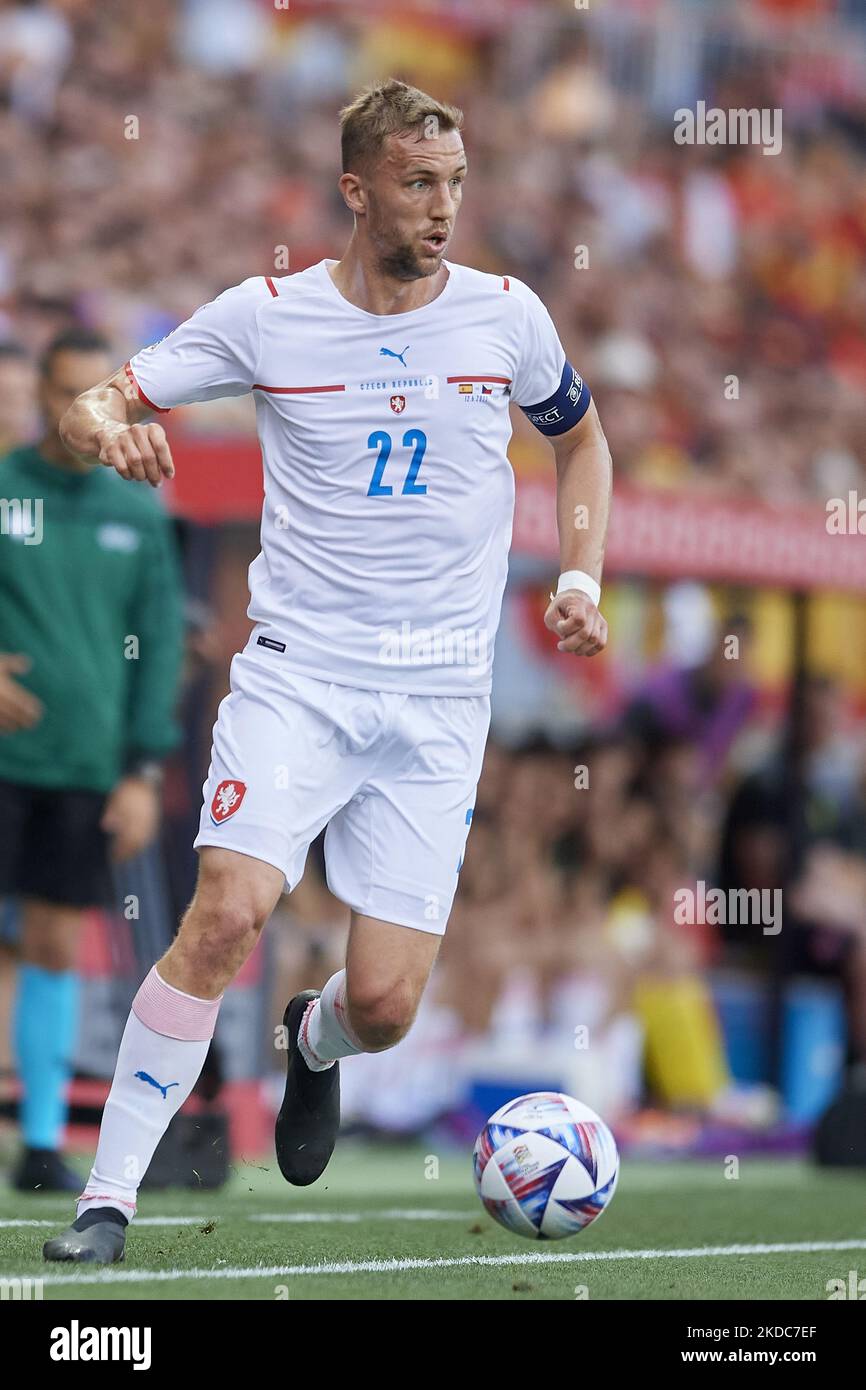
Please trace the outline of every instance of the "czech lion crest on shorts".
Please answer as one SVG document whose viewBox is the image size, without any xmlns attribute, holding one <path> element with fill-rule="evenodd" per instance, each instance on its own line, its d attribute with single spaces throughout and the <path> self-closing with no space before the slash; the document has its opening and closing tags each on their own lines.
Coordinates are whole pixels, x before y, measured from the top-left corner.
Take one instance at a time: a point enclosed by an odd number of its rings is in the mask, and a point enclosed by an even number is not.
<svg viewBox="0 0 866 1390">
<path fill-rule="evenodd" d="M 218 825 L 226 821 L 240 808 L 246 792 L 246 784 L 236 779 L 228 779 L 220 782 L 216 789 L 212 802 L 210 812 L 212 821 Z"/>
</svg>

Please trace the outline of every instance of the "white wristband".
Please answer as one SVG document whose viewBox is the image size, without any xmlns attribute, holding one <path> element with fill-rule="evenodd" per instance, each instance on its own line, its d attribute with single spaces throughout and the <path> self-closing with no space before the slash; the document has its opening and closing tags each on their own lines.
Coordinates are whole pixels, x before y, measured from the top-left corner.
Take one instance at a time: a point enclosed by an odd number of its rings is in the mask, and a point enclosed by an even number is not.
<svg viewBox="0 0 866 1390">
<path fill-rule="evenodd" d="M 585 572 L 574 570 L 561 574 L 556 591 L 556 596 L 567 590 L 577 590 L 585 593 L 597 608 L 599 603 L 601 594 L 601 588 L 598 582 Z"/>
</svg>

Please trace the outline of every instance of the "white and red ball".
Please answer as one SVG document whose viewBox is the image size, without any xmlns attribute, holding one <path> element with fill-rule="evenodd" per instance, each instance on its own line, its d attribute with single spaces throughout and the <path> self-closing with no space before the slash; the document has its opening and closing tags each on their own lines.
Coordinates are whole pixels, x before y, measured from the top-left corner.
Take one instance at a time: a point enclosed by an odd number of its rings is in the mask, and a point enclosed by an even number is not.
<svg viewBox="0 0 866 1390">
<path fill-rule="evenodd" d="M 476 1141 L 473 1158 L 475 1180 L 480 1199 L 491 1216 L 512 1232 L 534 1239 L 559 1239 L 578 1233 L 601 1215 L 615 1192 L 620 1160 L 612 1132 L 593 1110 L 571 1097 L 557 1092 L 537 1092 L 518 1097 L 500 1108 L 485 1125 Z"/>
</svg>

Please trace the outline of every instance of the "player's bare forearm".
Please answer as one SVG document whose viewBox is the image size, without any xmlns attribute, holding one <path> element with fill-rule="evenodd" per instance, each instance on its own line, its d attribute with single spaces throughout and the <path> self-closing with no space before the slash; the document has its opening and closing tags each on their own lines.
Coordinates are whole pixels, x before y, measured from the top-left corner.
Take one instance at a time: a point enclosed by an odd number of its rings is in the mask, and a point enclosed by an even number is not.
<svg viewBox="0 0 866 1390">
<path fill-rule="evenodd" d="M 556 459 L 557 481 L 557 519 L 560 544 L 560 572 L 581 571 L 600 583 L 601 579 L 610 506 L 612 475 L 611 457 L 595 406 L 592 402 L 584 417 L 572 430 L 552 440 Z M 581 655 L 593 655 L 602 650 L 607 643 L 607 626 L 597 607 L 586 594 L 575 590 L 567 590 L 552 600 L 545 616 L 545 624 L 560 636 L 559 649 Z"/>
<path fill-rule="evenodd" d="M 112 468 L 127 480 L 147 481 L 153 486 L 174 475 L 174 467 L 163 427 L 155 422 L 142 423 L 148 410 L 139 397 L 126 369 L 122 370 L 80 395 L 66 412 L 60 422 L 59 433 L 67 449 L 80 458 Z"/>
<path fill-rule="evenodd" d="M 560 571 L 581 570 L 600 582 L 610 506 L 612 472 L 611 457 L 595 406 L 593 402 L 575 429 L 552 441 L 556 458 L 557 482 L 557 518 L 560 543 Z"/>
</svg>

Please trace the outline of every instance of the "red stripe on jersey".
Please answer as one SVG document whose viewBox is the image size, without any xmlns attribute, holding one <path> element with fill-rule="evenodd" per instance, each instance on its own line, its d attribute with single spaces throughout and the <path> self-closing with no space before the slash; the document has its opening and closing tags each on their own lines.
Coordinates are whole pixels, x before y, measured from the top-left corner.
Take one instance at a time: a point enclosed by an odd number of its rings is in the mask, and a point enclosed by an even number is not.
<svg viewBox="0 0 866 1390">
<path fill-rule="evenodd" d="M 275 387 L 258 384 L 253 384 L 251 390 L 259 390 L 273 394 L 290 394 L 313 393 L 346 391 L 345 385 L 328 385 L 304 387 Z"/>
<path fill-rule="evenodd" d="M 163 408 L 158 406 L 148 398 L 137 381 L 128 361 L 124 366 L 124 371 L 130 383 L 134 386 L 141 401 L 151 410 L 158 413 L 170 413 L 170 408 Z"/>
<path fill-rule="evenodd" d="M 265 276 L 265 281 L 273 297 L 278 297 L 278 293 L 273 282 L 272 277 L 268 276 Z"/>
<path fill-rule="evenodd" d="M 446 378 L 447 383 L 478 382 L 490 382 L 499 384 L 510 385 L 512 379 L 500 376 L 487 374 L 489 375 L 466 375 L 450 376 Z"/>
<path fill-rule="evenodd" d="M 503 287 L 504 291 L 510 291 L 510 282 L 508 277 L 503 277 Z"/>
</svg>

